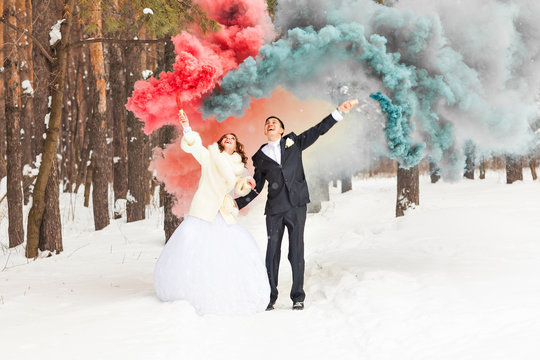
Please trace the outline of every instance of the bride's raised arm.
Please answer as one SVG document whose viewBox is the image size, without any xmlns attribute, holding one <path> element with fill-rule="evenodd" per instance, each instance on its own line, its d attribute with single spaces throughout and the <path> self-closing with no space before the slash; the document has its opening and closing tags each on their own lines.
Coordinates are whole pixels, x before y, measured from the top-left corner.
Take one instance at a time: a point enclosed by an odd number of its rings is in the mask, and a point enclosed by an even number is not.
<svg viewBox="0 0 540 360">
<path fill-rule="evenodd" d="M 209 156 L 208 150 L 202 145 L 202 141 L 200 135 L 196 132 L 191 129 L 188 118 L 184 111 L 179 111 L 179 121 L 183 129 L 183 137 L 181 141 L 181 147 L 185 152 L 190 153 L 194 156 L 197 161 L 201 164 L 207 160 Z"/>
</svg>

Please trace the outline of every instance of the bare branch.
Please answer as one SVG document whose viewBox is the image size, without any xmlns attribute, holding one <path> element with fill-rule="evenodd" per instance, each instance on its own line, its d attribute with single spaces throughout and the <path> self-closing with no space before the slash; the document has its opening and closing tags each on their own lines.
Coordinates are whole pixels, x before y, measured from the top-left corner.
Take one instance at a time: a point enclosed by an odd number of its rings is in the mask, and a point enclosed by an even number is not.
<svg viewBox="0 0 540 360">
<path fill-rule="evenodd" d="M 46 58 L 52 63 L 54 63 L 55 59 L 45 48 L 43 45 L 32 33 L 25 29 L 11 24 L 8 22 L 4 16 L 0 16 L 0 22 L 2 22 L 7 26 L 19 32 L 21 32 L 31 38 L 34 44 L 38 46 L 38 47 Z"/>
<path fill-rule="evenodd" d="M 86 44 L 99 42 L 106 43 L 111 43 L 132 44 L 139 44 L 156 43 L 160 43 L 165 42 L 169 40 L 169 38 L 152 39 L 125 39 L 103 38 L 99 38 L 97 39 L 92 39 L 80 40 L 70 44 L 67 46 L 70 48 L 81 46 Z"/>
</svg>

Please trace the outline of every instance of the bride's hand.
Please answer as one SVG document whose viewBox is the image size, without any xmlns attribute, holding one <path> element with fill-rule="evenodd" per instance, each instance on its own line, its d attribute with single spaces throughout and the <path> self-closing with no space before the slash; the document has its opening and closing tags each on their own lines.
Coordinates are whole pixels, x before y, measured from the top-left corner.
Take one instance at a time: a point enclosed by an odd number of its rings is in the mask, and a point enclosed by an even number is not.
<svg viewBox="0 0 540 360">
<path fill-rule="evenodd" d="M 180 110 L 178 116 L 179 114 L 179 121 L 183 128 L 190 126 L 189 125 L 189 121 L 187 116 L 183 110 Z"/>
<path fill-rule="evenodd" d="M 256 184 L 255 180 L 250 178 L 251 179 L 247 179 L 247 181 L 246 181 L 248 185 L 250 185 L 251 188 L 254 189 L 256 185 Z"/>
</svg>

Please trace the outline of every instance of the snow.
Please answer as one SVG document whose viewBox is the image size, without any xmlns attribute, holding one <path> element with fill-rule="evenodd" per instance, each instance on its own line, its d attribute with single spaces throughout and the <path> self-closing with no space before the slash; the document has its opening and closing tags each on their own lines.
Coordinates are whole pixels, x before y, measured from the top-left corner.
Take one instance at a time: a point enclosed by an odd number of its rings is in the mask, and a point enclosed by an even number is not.
<svg viewBox="0 0 540 360">
<path fill-rule="evenodd" d="M 31 82 L 28 80 L 24 80 L 21 84 L 23 92 L 23 94 L 26 94 L 33 95 L 34 91 L 32 87 Z"/>
<path fill-rule="evenodd" d="M 249 316 L 198 316 L 186 302 L 162 303 L 154 296 L 152 280 L 153 266 L 163 247 L 162 214 L 154 205 L 147 207 L 147 220 L 127 224 L 124 219 L 114 221 L 104 230 L 93 232 L 92 205 L 83 208 L 83 187 L 78 195 L 60 193 L 65 251 L 59 255 L 27 262 L 22 247 L 8 250 L 5 235 L 0 237 L 0 338 L 3 344 L 2 359 L 40 358 L 45 359 L 270 359 L 483 360 L 504 359 L 535 360 L 540 358 L 540 220 L 540 181 L 533 182 L 526 168 L 524 181 L 506 185 L 504 172 L 488 172 L 486 180 L 430 184 L 427 176 L 420 177 L 421 204 L 402 218 L 394 218 L 396 184 L 393 178 L 354 179 L 352 191 L 343 194 L 331 187 L 331 201 L 324 203 L 321 213 L 308 215 L 305 238 L 306 278 L 306 310 L 299 312 L 290 310 L 290 267 L 287 261 L 287 234 L 284 238 L 279 286 L 280 294 L 276 310 Z M 264 199 L 262 194 L 238 222 L 254 235 L 263 253 L 265 244 Z M 0 218 L 0 234 L 7 234 L 7 214 Z M 0 197 L 5 191 L 5 177 L 0 185 Z M 5 200 L 0 206 L 0 215 L 7 209 Z"/>
<path fill-rule="evenodd" d="M 34 168 L 31 166 L 27 164 L 26 163 L 23 167 L 22 172 L 23 176 L 31 177 L 35 177 L 37 176 L 39 172 L 39 168 Z"/>
<path fill-rule="evenodd" d="M 153 75 L 153 74 L 152 70 L 143 70 L 142 72 L 142 76 L 145 80 L 149 78 L 149 77 Z"/>
<path fill-rule="evenodd" d="M 126 195 L 126 198 L 127 202 L 132 203 L 136 203 L 137 201 L 137 200 L 130 192 L 130 191 L 129 189 Z"/>
<path fill-rule="evenodd" d="M 143 8 L 143 14 L 148 14 L 152 15 L 154 14 L 153 10 L 149 8 L 145 8 L 144 10 Z"/>
<path fill-rule="evenodd" d="M 65 20 L 66 19 L 61 19 L 56 22 L 56 24 L 51 27 L 51 30 L 49 34 L 50 40 L 50 46 L 54 46 L 57 42 L 61 40 L 61 32 L 60 27 L 61 29 L 61 25 Z"/>
</svg>

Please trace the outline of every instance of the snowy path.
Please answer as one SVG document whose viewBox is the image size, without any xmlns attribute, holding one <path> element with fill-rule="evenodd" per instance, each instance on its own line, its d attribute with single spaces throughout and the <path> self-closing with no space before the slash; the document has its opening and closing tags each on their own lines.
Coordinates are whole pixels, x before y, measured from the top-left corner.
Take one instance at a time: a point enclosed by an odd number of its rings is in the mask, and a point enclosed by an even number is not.
<svg viewBox="0 0 540 360">
<path fill-rule="evenodd" d="M 0 338 L 2 359 L 107 359 L 118 358 L 141 359 L 390 359 L 395 360 L 540 359 L 540 182 L 526 181 L 509 186 L 504 183 L 504 174 L 490 173 L 487 180 L 464 181 L 457 184 L 430 184 L 427 178 L 421 178 L 421 206 L 400 219 L 394 219 L 395 179 L 355 180 L 353 192 L 341 194 L 332 188 L 332 199 L 319 215 L 309 215 L 306 230 L 306 309 L 302 312 L 290 311 L 290 267 L 283 252 L 277 310 L 246 317 L 198 316 L 186 302 L 160 303 L 153 294 L 152 279 L 153 266 L 162 247 L 159 212 L 154 210 L 148 220 L 132 224 L 115 222 L 101 232 L 93 232 L 90 211 L 80 206 L 81 199 L 62 200 L 63 214 L 75 208 L 76 222 L 71 222 L 65 215 L 64 251 L 61 255 L 27 263 L 20 250 L 0 253 L 0 288 Z M 256 238 L 262 251 L 266 237 L 263 218 L 263 202 L 259 201 L 240 221 Z"/>
</svg>

